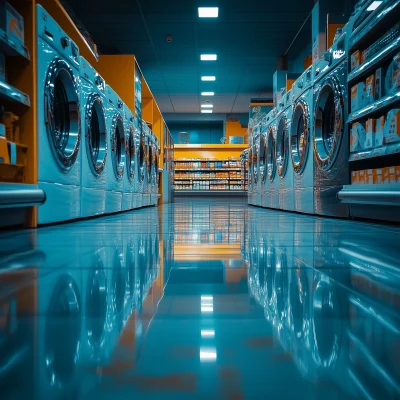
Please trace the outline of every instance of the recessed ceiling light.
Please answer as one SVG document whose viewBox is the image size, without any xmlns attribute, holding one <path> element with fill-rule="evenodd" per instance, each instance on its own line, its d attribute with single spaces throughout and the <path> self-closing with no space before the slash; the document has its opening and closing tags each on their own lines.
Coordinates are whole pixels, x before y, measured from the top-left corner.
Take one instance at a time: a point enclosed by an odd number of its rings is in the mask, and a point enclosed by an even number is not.
<svg viewBox="0 0 400 400">
<path fill-rule="evenodd" d="M 373 11 L 379 7 L 382 3 L 384 1 L 373 1 L 369 7 L 368 6 L 367 11 Z"/>
<path fill-rule="evenodd" d="M 201 96 L 214 96 L 215 93 L 213 92 L 201 92 Z"/>
<path fill-rule="evenodd" d="M 215 54 L 201 54 L 200 57 L 201 60 L 204 61 L 216 61 L 217 59 L 217 55 Z"/>
<path fill-rule="evenodd" d="M 198 7 L 198 14 L 200 18 L 216 18 L 218 17 L 219 9 L 218 7 Z"/>
<path fill-rule="evenodd" d="M 203 81 L 215 81 L 216 79 L 216 77 L 214 76 L 202 76 L 201 79 Z"/>
<path fill-rule="evenodd" d="M 210 110 L 201 110 L 201 113 L 211 113 L 214 111 Z"/>
<path fill-rule="evenodd" d="M 203 104 L 202 103 L 201 108 L 213 108 L 213 105 L 211 104 Z"/>
</svg>

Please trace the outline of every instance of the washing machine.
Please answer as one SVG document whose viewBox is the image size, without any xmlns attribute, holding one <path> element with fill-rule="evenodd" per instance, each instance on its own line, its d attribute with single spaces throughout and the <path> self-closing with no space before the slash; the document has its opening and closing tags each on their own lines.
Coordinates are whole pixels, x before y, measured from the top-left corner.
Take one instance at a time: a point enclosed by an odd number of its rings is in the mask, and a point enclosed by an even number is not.
<svg viewBox="0 0 400 400">
<path fill-rule="evenodd" d="M 265 206 L 276 209 L 279 208 L 279 177 L 277 173 L 276 162 L 276 146 L 277 124 L 277 116 L 280 109 L 273 109 L 270 122 L 268 126 L 267 135 L 266 173 L 267 177 L 269 195 L 266 202 Z"/>
<path fill-rule="evenodd" d="M 151 181 L 152 183 L 151 204 L 155 206 L 159 205 L 158 204 L 159 199 L 161 196 L 159 192 L 160 179 L 159 168 L 159 155 L 160 151 L 159 142 L 156 136 L 154 134 L 153 137 L 153 152 L 152 156 L 153 160 L 153 169 Z"/>
<path fill-rule="evenodd" d="M 112 213 L 121 211 L 123 190 L 123 174 L 124 176 L 126 158 L 124 116 L 123 103 L 115 91 L 108 85 L 106 85 L 107 104 L 106 119 L 107 125 L 109 154 L 106 161 L 106 196 L 105 213 Z"/>
<path fill-rule="evenodd" d="M 38 186 L 46 192 L 46 203 L 38 208 L 38 224 L 44 224 L 58 222 L 73 219 L 80 217 L 81 179 L 81 161 L 80 157 L 81 145 L 80 98 L 79 100 L 80 86 L 79 80 L 80 68 L 79 49 L 42 6 L 37 5 L 37 100 L 38 156 Z"/>
<path fill-rule="evenodd" d="M 270 194 L 269 191 L 269 183 L 267 177 L 266 162 L 268 151 L 267 147 L 268 133 L 269 124 L 271 120 L 272 115 L 273 114 L 269 113 L 262 119 L 261 124 L 261 128 L 259 150 L 259 172 L 261 200 L 261 207 L 267 207 L 267 203 L 269 205 Z"/>
<path fill-rule="evenodd" d="M 153 132 L 151 130 L 150 132 L 149 157 L 149 177 L 150 199 L 150 205 L 155 205 L 156 199 L 156 171 L 155 162 L 157 149 L 156 146 L 156 138 Z"/>
<path fill-rule="evenodd" d="M 105 210 L 106 194 L 106 163 L 108 147 L 105 109 L 106 99 L 105 84 L 104 80 L 88 62 L 81 56 L 81 71 L 80 75 L 81 79 L 81 127 L 82 131 L 81 152 L 81 181 L 82 185 L 81 196 L 81 217 L 89 217 L 104 214 Z"/>
<path fill-rule="evenodd" d="M 349 146 L 348 131 L 346 124 L 348 112 L 347 67 L 348 60 L 346 44 L 346 30 L 342 35 L 315 65 L 314 110 L 313 138 L 314 168 L 314 213 L 322 215 L 341 217 L 348 217 L 349 213 L 348 205 L 340 202 L 337 197 L 337 193 L 342 189 L 343 185 L 349 184 Z"/>
<path fill-rule="evenodd" d="M 135 120 L 135 141 L 138 154 L 137 157 L 137 165 L 135 183 L 134 202 L 135 208 L 139 208 L 143 207 L 144 203 L 144 195 L 145 173 L 147 168 L 146 155 L 145 134 L 142 125 L 143 122 L 137 118 Z"/>
<path fill-rule="evenodd" d="M 293 110 L 290 131 L 291 159 L 294 172 L 294 205 L 295 211 L 305 213 L 314 214 L 314 159 L 312 149 L 312 135 L 313 113 L 314 108 L 313 103 L 314 99 L 313 94 L 313 84 L 314 80 L 313 71 L 313 66 L 310 66 L 295 82 L 292 88 L 293 102 Z"/>
<path fill-rule="evenodd" d="M 135 117 L 131 110 L 124 104 L 124 117 L 125 139 L 125 145 L 126 163 L 123 178 L 123 189 L 122 204 L 121 208 L 123 211 L 133 209 L 134 207 L 133 203 L 134 199 L 135 183 L 135 177 L 137 158 L 135 135 Z"/>
<path fill-rule="evenodd" d="M 294 211 L 293 180 L 293 168 L 290 159 L 290 127 L 293 107 L 292 106 L 292 92 L 290 89 L 284 96 L 282 100 L 282 111 L 277 119 L 276 142 L 276 168 L 279 181 L 279 208 L 283 210 Z"/>
<path fill-rule="evenodd" d="M 151 163 L 152 155 L 152 148 L 151 144 L 152 140 L 152 133 L 146 122 L 142 120 L 142 129 L 144 130 L 145 150 L 146 167 L 144 171 L 143 190 L 143 206 L 149 206 L 151 201 L 151 185 L 150 180 L 152 169 L 152 161 Z"/>
<path fill-rule="evenodd" d="M 254 186 L 253 155 L 253 137 L 252 134 L 249 138 L 248 157 L 248 204 L 250 205 L 254 205 Z"/>
<path fill-rule="evenodd" d="M 259 175 L 259 160 L 260 146 L 261 126 L 261 122 L 253 128 L 253 135 L 252 140 L 253 144 L 252 151 L 253 157 L 252 168 L 253 174 L 252 172 L 253 178 L 253 205 L 261 206 L 261 189 Z"/>
</svg>

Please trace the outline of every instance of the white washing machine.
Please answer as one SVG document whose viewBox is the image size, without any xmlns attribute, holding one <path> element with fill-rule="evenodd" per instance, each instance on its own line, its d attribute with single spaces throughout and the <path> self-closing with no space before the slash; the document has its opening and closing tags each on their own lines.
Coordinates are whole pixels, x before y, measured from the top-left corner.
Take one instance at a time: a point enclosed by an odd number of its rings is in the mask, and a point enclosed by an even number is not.
<svg viewBox="0 0 400 400">
<path fill-rule="evenodd" d="M 261 123 L 261 127 L 259 157 L 259 171 L 260 175 L 259 177 L 260 181 L 261 205 L 263 207 L 267 207 L 267 204 L 269 204 L 270 195 L 269 190 L 269 183 L 267 178 L 266 161 L 268 152 L 267 147 L 268 129 L 272 114 L 268 113 L 262 120 Z"/>
<path fill-rule="evenodd" d="M 123 108 L 123 103 L 115 91 L 108 85 L 106 85 L 107 105 L 107 118 L 108 146 L 109 150 L 106 162 L 106 172 L 107 176 L 106 193 L 106 198 L 105 213 L 111 213 L 121 211 L 123 188 L 123 177 L 125 169 L 126 154 L 125 151 L 125 134 Z"/>
<path fill-rule="evenodd" d="M 279 178 L 279 208 L 284 210 L 293 211 L 294 209 L 293 182 L 293 168 L 290 159 L 290 127 L 293 107 L 292 102 L 292 93 L 290 89 L 284 96 L 282 102 L 282 111 L 277 120 L 276 156 L 276 167 Z"/>
<path fill-rule="evenodd" d="M 105 107 L 106 102 L 105 83 L 103 79 L 85 59 L 81 56 L 81 127 L 82 131 L 81 152 L 81 180 L 82 184 L 81 199 L 81 217 L 89 217 L 104 214 L 105 210 L 106 194 L 106 163 L 108 147 Z"/>
<path fill-rule="evenodd" d="M 269 195 L 266 202 L 265 206 L 272 208 L 279 208 L 279 177 L 277 173 L 276 162 L 276 147 L 277 117 L 278 109 L 273 109 L 271 119 L 268 126 L 267 135 L 267 144 L 266 167 L 266 171 L 268 186 Z"/>
<path fill-rule="evenodd" d="M 314 103 L 313 92 L 313 84 L 314 80 L 313 73 L 313 68 L 311 65 L 295 82 L 292 88 L 293 100 L 293 111 L 290 130 L 290 139 L 292 164 L 294 171 L 294 205 L 295 211 L 305 213 L 314 214 L 314 159 L 312 151 L 312 130 Z"/>
<path fill-rule="evenodd" d="M 345 185 L 349 184 L 349 147 L 348 130 L 346 126 L 348 111 L 347 70 L 348 57 L 346 51 L 346 31 L 343 34 L 315 65 L 314 101 L 315 105 L 313 131 L 313 146 L 315 162 L 314 175 L 314 213 L 322 215 L 341 217 L 348 217 L 349 209 L 347 204 L 339 202 L 337 194 Z"/>
<path fill-rule="evenodd" d="M 126 164 L 123 176 L 123 191 L 122 204 L 121 208 L 123 211 L 132 209 L 134 208 L 133 204 L 135 187 L 135 181 L 137 157 L 135 138 L 135 116 L 128 107 L 124 103 L 124 116 L 125 138 L 125 144 Z"/>
<path fill-rule="evenodd" d="M 145 136 L 144 132 L 142 128 L 142 121 L 136 118 L 135 121 L 135 140 L 137 151 L 137 165 L 135 183 L 134 202 L 135 208 L 143 207 L 144 201 L 144 184 L 145 172 L 147 167 L 146 160 L 146 155 Z"/>
<path fill-rule="evenodd" d="M 79 49 L 42 6 L 37 5 L 37 89 L 38 165 L 38 185 L 46 194 L 46 203 L 38 208 L 38 223 L 43 224 L 59 222 L 80 217 L 81 177 L 81 164 L 80 155 L 81 137 L 79 93 L 80 89 L 79 77 L 80 65 Z"/>
</svg>

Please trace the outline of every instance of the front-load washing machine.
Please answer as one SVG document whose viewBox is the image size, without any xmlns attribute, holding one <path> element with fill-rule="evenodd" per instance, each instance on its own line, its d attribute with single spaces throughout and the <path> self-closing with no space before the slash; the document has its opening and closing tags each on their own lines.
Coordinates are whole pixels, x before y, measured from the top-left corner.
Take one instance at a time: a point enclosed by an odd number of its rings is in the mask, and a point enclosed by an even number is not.
<svg viewBox="0 0 400 400">
<path fill-rule="evenodd" d="M 151 180 L 152 185 L 151 196 L 151 204 L 155 206 L 158 204 L 158 201 L 160 197 L 159 190 L 159 185 L 160 181 L 159 176 L 159 143 L 157 138 L 153 133 L 153 144 L 152 161 L 153 165 L 152 170 L 153 168 Z"/>
<path fill-rule="evenodd" d="M 123 191 L 122 204 L 121 208 L 123 211 L 128 210 L 134 208 L 133 204 L 135 187 L 135 177 L 137 157 L 136 153 L 135 132 L 135 116 L 128 107 L 124 103 L 124 116 L 125 138 L 125 144 L 126 164 L 124 173 L 123 178 Z"/>
<path fill-rule="evenodd" d="M 282 100 L 282 111 L 277 119 L 276 154 L 276 167 L 279 180 L 279 208 L 283 210 L 294 211 L 293 180 L 293 168 L 290 159 L 290 127 L 293 107 L 292 104 L 292 93 L 290 89 L 284 96 Z"/>
<path fill-rule="evenodd" d="M 107 184 L 106 185 L 106 200 L 105 213 L 111 213 L 121 211 L 123 188 L 123 178 L 125 167 L 126 154 L 125 151 L 125 134 L 123 108 L 123 103 L 115 91 L 108 85 L 106 85 L 107 103 L 107 122 L 108 142 L 109 152 L 106 163 Z"/>
<path fill-rule="evenodd" d="M 105 210 L 106 194 L 106 163 L 108 147 L 105 108 L 106 101 L 105 84 L 104 80 L 86 60 L 81 57 L 81 127 L 82 131 L 81 152 L 81 160 L 82 170 L 81 180 L 82 184 L 81 199 L 81 217 L 90 217 L 96 215 L 104 214 Z"/>
<path fill-rule="evenodd" d="M 80 107 L 79 95 L 80 89 L 79 78 L 80 64 L 79 49 L 42 6 L 37 5 L 37 116 L 38 140 L 38 185 L 46 194 L 46 203 L 38 208 L 38 220 L 39 224 L 59 222 L 80 217 L 81 177 L 81 171 L 80 148 L 81 144 Z"/>
<path fill-rule="evenodd" d="M 260 123 L 253 128 L 253 146 L 252 150 L 253 156 L 253 164 L 252 162 L 253 170 L 253 205 L 261 206 L 261 189 L 259 175 L 259 161 L 260 145 L 261 127 Z"/>
<path fill-rule="evenodd" d="M 348 217 L 349 213 L 348 205 L 338 201 L 337 194 L 343 186 L 349 183 L 349 150 L 348 131 L 346 125 L 348 110 L 347 75 L 346 32 L 339 38 L 330 49 L 324 54 L 324 58 L 318 61 L 315 66 L 314 106 L 315 104 L 313 132 L 313 144 L 315 164 L 314 171 L 314 213 L 322 215 L 341 217 Z"/>
<path fill-rule="evenodd" d="M 310 66 L 295 82 L 292 88 L 293 98 L 293 111 L 290 130 L 291 158 L 294 171 L 294 205 L 295 211 L 312 214 L 314 213 L 314 159 L 311 147 L 312 138 L 313 104 L 314 99 L 313 96 L 313 66 Z"/>
<path fill-rule="evenodd" d="M 261 127 L 259 157 L 259 171 L 261 204 L 262 207 L 267 207 L 267 203 L 269 204 L 270 195 L 269 192 L 269 183 L 267 177 L 266 163 L 267 153 L 268 155 L 267 145 L 268 129 L 271 117 L 271 112 L 262 119 L 261 123 Z"/>
<path fill-rule="evenodd" d="M 134 125 L 135 129 L 135 141 L 137 152 L 137 161 L 136 166 L 135 179 L 134 204 L 134 208 L 139 208 L 143 206 L 144 175 L 145 169 L 145 142 L 144 133 L 142 129 L 142 121 L 135 117 Z"/>
<path fill-rule="evenodd" d="M 150 180 L 152 168 L 152 164 L 151 160 L 152 156 L 152 150 L 151 143 L 152 133 L 146 122 L 142 120 L 142 129 L 144 129 L 145 141 L 145 148 L 146 168 L 144 172 L 144 179 L 143 202 L 143 206 L 150 206 L 151 189 L 151 185 Z"/>
<path fill-rule="evenodd" d="M 254 202 L 254 189 L 253 168 L 253 137 L 251 136 L 249 137 L 248 158 L 248 186 L 247 190 L 248 194 L 248 204 L 253 206 Z"/>
<path fill-rule="evenodd" d="M 267 179 L 269 190 L 269 202 L 267 198 L 266 207 L 275 208 L 273 209 L 279 208 L 279 177 L 277 173 L 276 162 L 276 131 L 277 117 L 278 109 L 273 109 L 271 120 L 268 126 L 267 137 L 267 152 L 266 161 Z"/>
</svg>

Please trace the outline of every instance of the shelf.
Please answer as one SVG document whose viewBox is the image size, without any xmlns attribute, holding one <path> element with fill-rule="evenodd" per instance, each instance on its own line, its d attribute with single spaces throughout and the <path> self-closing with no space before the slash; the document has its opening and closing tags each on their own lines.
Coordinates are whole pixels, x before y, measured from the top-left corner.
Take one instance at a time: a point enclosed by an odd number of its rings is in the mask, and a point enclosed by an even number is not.
<svg viewBox="0 0 400 400">
<path fill-rule="evenodd" d="M 233 171 L 239 171 L 242 169 L 240 168 L 175 168 L 175 171 L 189 171 L 193 172 L 210 171 L 226 172 Z"/>
<path fill-rule="evenodd" d="M 356 153 L 352 153 L 350 156 L 349 161 L 351 162 L 363 160 L 365 159 L 378 157 L 386 155 L 400 154 L 400 142 L 396 142 L 379 147 L 361 151 Z"/>
<path fill-rule="evenodd" d="M 392 94 L 387 95 L 378 100 L 372 104 L 366 106 L 361 109 L 350 114 L 347 122 L 351 123 L 361 119 L 366 118 L 375 113 L 377 113 L 387 107 L 399 101 L 400 101 L 400 89 L 398 91 Z"/>
<path fill-rule="evenodd" d="M 247 192 L 242 190 L 175 190 L 175 194 L 177 195 L 194 196 L 204 196 L 202 195 L 209 196 L 223 195 L 226 196 L 243 196 L 248 193 Z"/>
<path fill-rule="evenodd" d="M 7 182 L 11 182 L 22 183 L 24 179 L 24 170 L 25 166 L 21 164 L 8 164 L 0 163 L 0 181 Z"/>
<path fill-rule="evenodd" d="M 388 30 L 391 26 L 398 22 L 398 15 L 400 3 L 400 0 L 392 0 L 390 5 L 383 5 L 383 7 L 378 7 L 375 12 L 371 13 L 371 15 L 363 21 L 361 25 L 355 29 L 350 39 L 350 49 L 354 51 L 357 45 L 364 44 L 363 48 L 366 48 L 365 43 L 372 44 L 375 39 L 381 36 L 380 33 Z"/>
<path fill-rule="evenodd" d="M 387 205 L 388 206 L 400 206 L 400 184 L 355 184 L 344 186 L 342 190 L 338 194 L 338 198 L 342 203 L 353 204 Z"/>
<path fill-rule="evenodd" d="M 10 101 L 18 103 L 28 107 L 30 107 L 30 100 L 29 96 L 3 81 L 0 81 L 0 99 L 3 101 Z"/>
<path fill-rule="evenodd" d="M 388 45 L 380 51 L 373 57 L 368 61 L 363 64 L 358 68 L 350 73 L 349 72 L 348 78 L 348 82 L 352 83 L 362 77 L 367 77 L 372 74 L 377 67 L 393 57 L 400 48 L 400 36 L 397 39 Z"/>
<path fill-rule="evenodd" d="M 227 181 L 230 179 L 226 178 L 218 178 L 212 177 L 214 178 L 176 178 L 173 180 L 180 181 L 207 181 L 212 180 Z"/>
<path fill-rule="evenodd" d="M 29 52 L 27 48 L 19 44 L 16 44 L 13 40 L 9 38 L 6 32 L 2 29 L 0 29 L 0 50 L 7 55 L 12 56 L 21 56 L 27 60 L 30 60 L 30 56 Z"/>
</svg>

